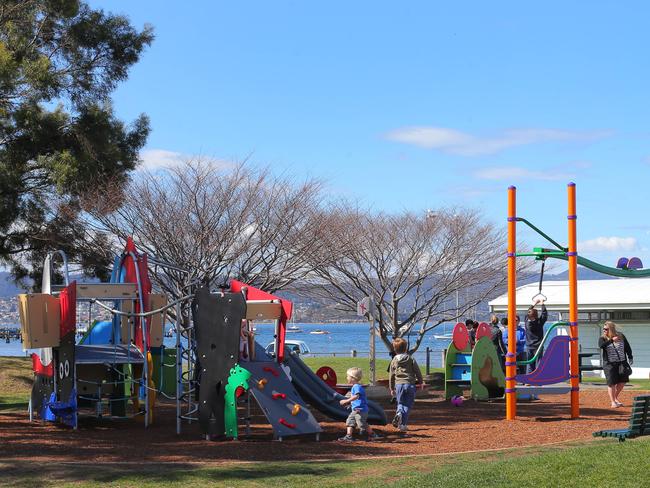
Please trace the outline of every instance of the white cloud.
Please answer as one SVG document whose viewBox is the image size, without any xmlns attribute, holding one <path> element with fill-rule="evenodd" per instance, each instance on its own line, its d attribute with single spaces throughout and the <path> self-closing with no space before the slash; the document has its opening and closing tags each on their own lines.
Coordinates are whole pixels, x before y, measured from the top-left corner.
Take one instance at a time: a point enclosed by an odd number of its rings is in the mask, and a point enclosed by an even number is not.
<svg viewBox="0 0 650 488">
<path fill-rule="evenodd" d="M 623 237 L 612 236 L 608 237 L 600 237 L 582 242 L 578 243 L 578 248 L 579 252 L 597 252 L 606 251 L 610 252 L 617 251 L 629 251 L 636 250 L 638 247 L 637 239 L 632 237 Z"/>
<path fill-rule="evenodd" d="M 140 155 L 141 163 L 138 167 L 139 170 L 157 171 L 167 168 L 171 168 L 185 164 L 189 161 L 199 161 L 209 162 L 219 167 L 225 167 L 232 166 L 233 163 L 220 159 L 216 158 L 207 157 L 199 155 L 190 155 L 162 149 L 149 149 L 141 151 Z"/>
<path fill-rule="evenodd" d="M 386 134 L 386 139 L 429 149 L 436 149 L 449 154 L 465 156 L 477 156 L 497 153 L 511 147 L 548 142 L 569 142 L 598 140 L 611 135 L 611 131 L 566 131 L 554 129 L 515 129 L 507 130 L 493 136 L 477 136 L 452 129 L 440 127 L 417 126 L 397 129 Z"/>
<path fill-rule="evenodd" d="M 141 151 L 140 156 L 142 162 L 138 168 L 142 170 L 152 170 L 164 168 L 173 167 L 183 163 L 189 159 L 180 153 L 161 149 L 150 149 Z"/>
</svg>

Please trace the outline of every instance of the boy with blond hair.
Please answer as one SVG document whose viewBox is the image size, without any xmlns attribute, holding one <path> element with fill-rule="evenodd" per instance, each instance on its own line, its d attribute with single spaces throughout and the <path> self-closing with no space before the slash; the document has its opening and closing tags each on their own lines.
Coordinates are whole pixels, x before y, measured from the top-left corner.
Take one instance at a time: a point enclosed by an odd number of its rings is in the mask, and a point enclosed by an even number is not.
<svg viewBox="0 0 650 488">
<path fill-rule="evenodd" d="M 359 429 L 361 437 L 366 437 L 368 441 L 375 439 L 381 438 L 381 436 L 374 432 L 372 428 L 368 423 L 368 405 L 365 390 L 360 383 L 362 376 L 362 370 L 356 367 L 352 367 L 347 370 L 346 374 L 347 382 L 352 385 L 349 396 L 339 401 L 344 406 L 350 405 L 351 411 L 346 421 L 346 436 L 339 438 L 339 441 L 348 442 L 354 441 L 353 434 L 355 426 Z"/>
<path fill-rule="evenodd" d="M 416 384 L 422 383 L 422 375 L 419 367 L 414 358 L 407 353 L 407 342 L 402 338 L 395 338 L 392 343 L 395 355 L 390 364 L 389 388 L 392 395 L 396 397 L 397 405 L 396 414 L 392 422 L 393 426 L 399 429 L 401 434 L 406 437 L 407 435 L 409 413 L 414 403 L 416 392 Z"/>
</svg>

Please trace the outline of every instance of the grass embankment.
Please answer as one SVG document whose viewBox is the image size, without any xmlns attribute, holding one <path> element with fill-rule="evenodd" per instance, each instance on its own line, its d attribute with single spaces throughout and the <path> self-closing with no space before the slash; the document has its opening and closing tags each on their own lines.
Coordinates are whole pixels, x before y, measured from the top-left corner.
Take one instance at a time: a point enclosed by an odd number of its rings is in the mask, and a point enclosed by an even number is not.
<svg viewBox="0 0 650 488">
<path fill-rule="evenodd" d="M 607 440 L 597 441 L 578 446 L 562 446 L 454 455 L 409 457 L 341 462 L 273 462 L 219 465 L 214 467 L 182 464 L 106 465 L 98 464 L 89 469 L 84 465 L 41 464 L 36 471 L 27 463 L 0 464 L 3 486 L 27 486 L 70 485 L 83 487 L 101 484 L 107 486 L 166 486 L 201 487 L 207 484 L 238 487 L 261 487 L 273 484 L 290 487 L 316 486 L 324 487 L 367 486 L 426 487 L 507 486 L 529 487 L 552 486 L 556 487 L 597 486 L 638 487 L 647 477 L 647 460 L 650 455 L 650 440 L 642 438 L 623 443 Z M 612 469 L 610 459 L 625 460 L 625 469 Z"/>
<path fill-rule="evenodd" d="M 13 408 L 27 408 L 31 391 L 33 380 L 31 362 L 31 358 L 21 357 L 0 357 L 0 411 Z"/>
</svg>

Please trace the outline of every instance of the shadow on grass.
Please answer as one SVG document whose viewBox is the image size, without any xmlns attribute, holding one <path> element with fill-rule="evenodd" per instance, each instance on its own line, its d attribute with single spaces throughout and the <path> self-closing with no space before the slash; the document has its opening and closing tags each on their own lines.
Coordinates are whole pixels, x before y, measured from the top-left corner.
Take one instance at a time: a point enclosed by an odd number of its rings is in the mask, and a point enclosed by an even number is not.
<svg viewBox="0 0 650 488">
<path fill-rule="evenodd" d="M 248 465 L 228 465 L 216 467 L 206 467 L 185 463 L 135 465 L 137 464 L 123 464 L 97 465 L 90 467 L 86 464 L 40 464 L 36 470 L 33 463 L 22 462 L 0 463 L 0 470 L 3 486 L 12 486 L 17 487 L 69 483 L 88 483 L 89 486 L 101 483 L 115 483 L 121 486 L 126 484 L 141 485 L 146 483 L 170 485 L 174 483 L 185 486 L 202 485 L 206 482 L 221 482 L 258 481 L 267 484 L 284 482 L 290 477 L 296 477 L 296 481 L 303 480 L 305 484 L 312 484 L 314 480 L 308 481 L 311 477 L 339 478 L 349 472 L 341 466 L 334 466 L 330 463 L 255 463 Z"/>
<path fill-rule="evenodd" d="M 12 411 L 17 410 L 24 411 L 28 409 L 29 401 L 24 401 L 12 402 L 11 399 L 7 400 L 6 401 L 0 398 L 0 411 Z"/>
</svg>

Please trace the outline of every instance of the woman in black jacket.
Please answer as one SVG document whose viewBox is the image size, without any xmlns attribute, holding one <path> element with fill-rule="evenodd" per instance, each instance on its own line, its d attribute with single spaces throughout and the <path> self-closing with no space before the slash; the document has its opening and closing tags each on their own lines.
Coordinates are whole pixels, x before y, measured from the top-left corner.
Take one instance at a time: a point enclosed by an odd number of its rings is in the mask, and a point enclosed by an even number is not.
<svg viewBox="0 0 650 488">
<path fill-rule="evenodd" d="M 629 374 L 624 373 L 625 366 L 630 366 L 633 362 L 633 357 L 631 348 L 629 343 L 623 334 L 617 331 L 617 325 L 612 321 L 606 321 L 603 326 L 603 333 L 599 340 L 599 344 L 602 354 L 603 367 L 607 381 L 609 397 L 613 408 L 617 408 L 623 405 L 618 398 L 626 382 L 629 381 Z"/>
</svg>

